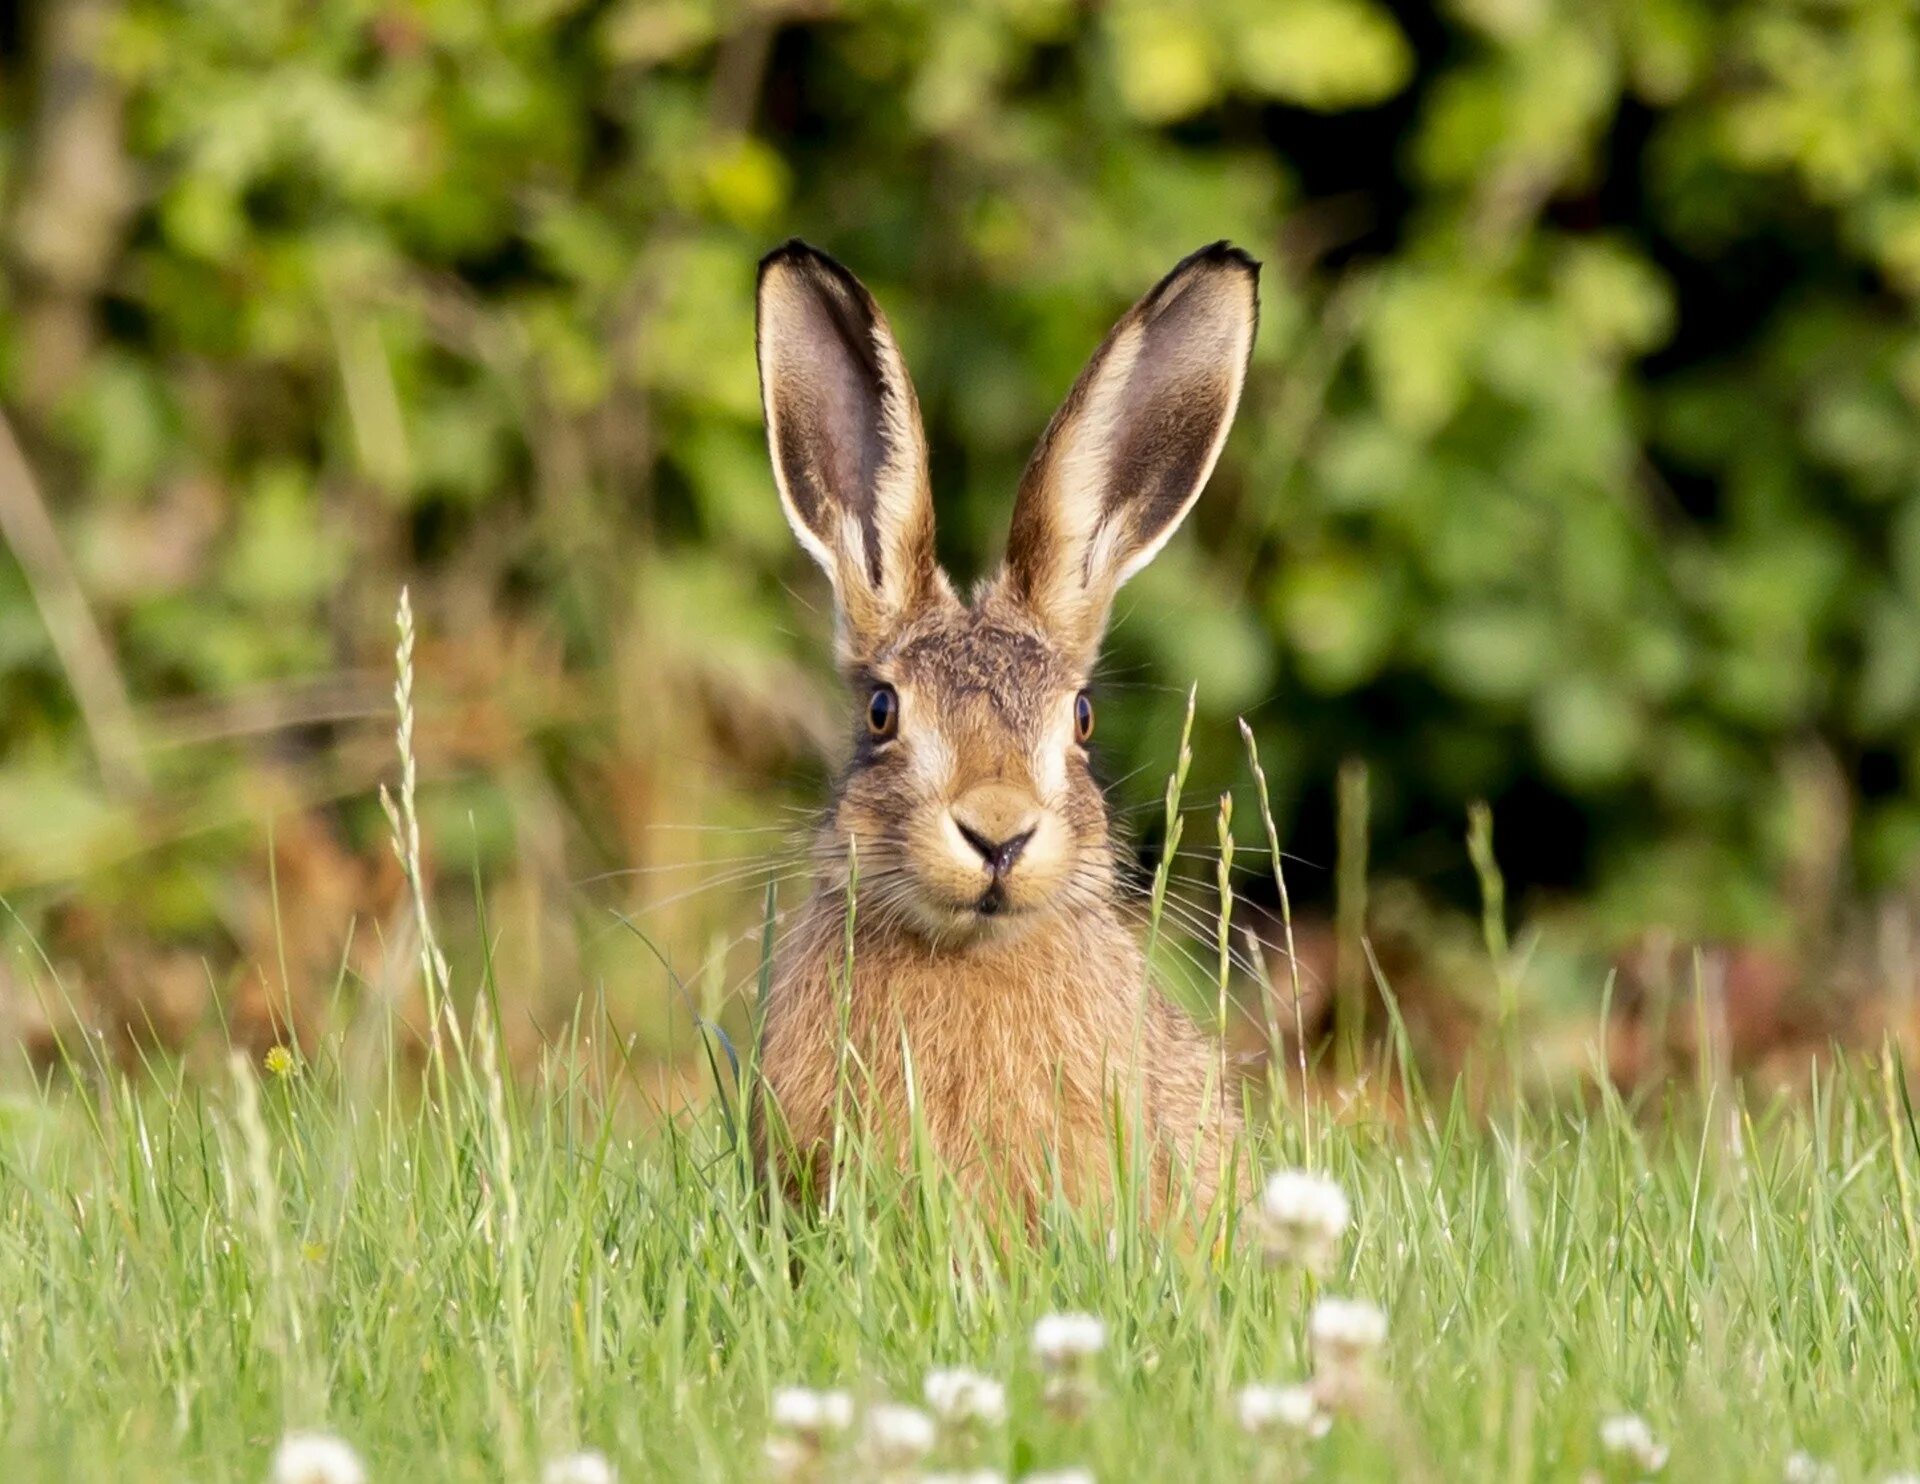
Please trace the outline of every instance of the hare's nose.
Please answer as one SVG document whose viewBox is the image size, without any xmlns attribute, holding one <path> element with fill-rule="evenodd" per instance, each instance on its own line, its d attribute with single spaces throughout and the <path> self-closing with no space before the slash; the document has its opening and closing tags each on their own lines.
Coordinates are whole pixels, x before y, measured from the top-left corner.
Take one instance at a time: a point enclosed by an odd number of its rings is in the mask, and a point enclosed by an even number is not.
<svg viewBox="0 0 1920 1484">
<path fill-rule="evenodd" d="M 986 865 L 996 879 L 1009 873 L 1035 834 L 1040 821 L 1035 801 L 1029 792 L 997 781 L 972 786 L 950 804 L 950 817 L 957 833 Z"/>
<path fill-rule="evenodd" d="M 956 817 L 955 824 L 961 835 L 980 856 L 994 876 L 1003 876 L 1010 870 L 1035 833 L 1034 827 L 1029 826 L 1004 839 L 994 840 L 974 829 Z"/>
</svg>

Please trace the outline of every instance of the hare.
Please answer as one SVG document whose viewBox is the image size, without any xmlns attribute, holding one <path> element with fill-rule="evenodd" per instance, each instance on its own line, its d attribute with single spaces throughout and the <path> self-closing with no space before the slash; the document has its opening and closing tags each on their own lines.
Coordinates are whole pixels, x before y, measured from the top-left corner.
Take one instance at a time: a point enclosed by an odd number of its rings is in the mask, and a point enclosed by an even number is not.
<svg viewBox="0 0 1920 1484">
<path fill-rule="evenodd" d="M 755 1161 L 796 1195 L 823 1179 L 837 1110 L 856 1107 L 902 1162 L 915 1115 L 941 1166 L 980 1197 L 1011 1197 L 1027 1215 L 1055 1181 L 1071 1200 L 1110 1200 L 1118 1137 L 1148 1159 L 1153 1210 L 1186 1180 L 1200 1209 L 1212 1204 L 1240 1123 L 1216 1044 L 1158 994 L 1121 902 L 1106 804 L 1088 759 L 1095 718 L 1088 682 L 1116 590 L 1151 559 L 1181 523 L 1213 470 L 1236 410 L 1256 332 L 1258 263 L 1224 241 L 1186 257 L 1114 327 L 1054 417 L 1020 481 L 1003 569 L 963 601 L 936 562 L 927 452 L 914 390 L 882 311 L 859 281 L 832 258 L 796 240 L 770 253 L 759 267 L 757 345 L 764 415 L 779 497 L 799 543 L 827 572 L 835 597 L 837 658 L 855 699 L 853 752 L 818 835 L 814 892 L 773 964 L 763 1023 L 761 1082 L 775 1104 L 755 1117 Z"/>
</svg>

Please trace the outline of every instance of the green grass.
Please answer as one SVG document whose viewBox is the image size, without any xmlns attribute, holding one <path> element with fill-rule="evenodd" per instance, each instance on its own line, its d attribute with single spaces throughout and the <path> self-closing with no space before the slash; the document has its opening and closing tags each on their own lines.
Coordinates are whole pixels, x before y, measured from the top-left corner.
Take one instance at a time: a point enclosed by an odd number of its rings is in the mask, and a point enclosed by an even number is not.
<svg viewBox="0 0 1920 1484">
<path fill-rule="evenodd" d="M 464 1028 L 448 1025 L 420 1065 L 377 1006 L 307 1059 L 119 1072 L 90 1043 L 73 1049 L 60 1075 L 0 1105 L 0 1480 L 258 1481 L 286 1431 L 332 1430 L 363 1451 L 376 1481 L 537 1480 L 542 1460 L 586 1446 L 607 1452 L 630 1482 L 760 1477 L 770 1392 L 784 1384 L 846 1387 L 863 1403 L 917 1397 L 928 1369 L 965 1364 L 1008 1382 L 1012 1416 L 964 1459 L 1010 1472 L 1085 1465 L 1101 1479 L 1582 1480 L 1599 1467 L 1598 1423 L 1623 1408 L 1644 1414 L 1672 1448 L 1673 1479 L 1781 1479 L 1787 1457 L 1804 1449 L 1863 1482 L 1920 1466 L 1920 1132 L 1892 1049 L 1875 1065 L 1836 1060 L 1807 1097 L 1754 1107 L 1710 1069 L 1657 1104 L 1626 1106 L 1610 1087 L 1475 1112 L 1463 1092 L 1429 1098 L 1412 1071 L 1403 1035 L 1354 1096 L 1255 1107 L 1257 1162 L 1330 1174 L 1350 1195 L 1355 1222 L 1324 1281 L 1268 1267 L 1236 1219 L 1196 1240 L 1056 1205 L 1029 1241 L 996 1236 L 933 1170 L 910 1177 L 878 1163 L 852 1129 L 831 1210 L 808 1218 L 758 1196 L 714 1045 L 706 1062 L 723 1095 L 692 1111 L 647 1106 L 596 1010 L 519 1086 L 500 1074 L 490 962 Z M 1306 1315 L 1319 1293 L 1372 1300 L 1391 1320 L 1376 1386 L 1326 1437 L 1297 1455 L 1258 1454 L 1232 1418 L 1237 1387 L 1307 1376 Z M 1110 1329 L 1093 1405 L 1072 1421 L 1049 1413 L 1028 1344 L 1035 1320 L 1056 1311 L 1091 1311 Z M 387 805 L 414 902 L 431 1023 L 451 992 L 422 889 L 411 748 L 411 619 L 401 604 L 400 781 Z M 1503 989 L 1502 1056 L 1522 1066 L 1515 999 Z M 1175 843 L 1186 736 L 1166 802 Z M 821 1479 L 863 1478 L 851 1455 L 827 1460 Z M 1478 821 L 1483 879 L 1497 887 L 1484 820 Z M 1504 937 L 1489 926 L 1489 950 L 1506 973 Z"/>
<path fill-rule="evenodd" d="M 1131 1235 L 1111 1248 L 1105 1224 L 1057 1209 L 1039 1240 L 996 1257 L 949 1193 L 857 1162 L 839 1211 L 811 1225 L 760 1211 L 714 1110 L 649 1123 L 580 1045 L 517 1095 L 493 1079 L 487 1057 L 450 1054 L 446 1101 L 420 1097 L 420 1076 L 363 1047 L 275 1073 L 112 1075 L 82 1064 L 60 1089 L 14 1099 L 0 1125 L 0 1473 L 25 1480 L 259 1480 L 283 1430 L 323 1425 L 360 1446 L 377 1481 L 530 1479 L 544 1456 L 585 1444 L 606 1450 L 627 1480 L 756 1478 L 770 1388 L 792 1381 L 916 1399 L 927 1368 L 963 1362 L 1009 1380 L 1014 1415 L 983 1456 L 1009 1471 L 1084 1463 L 1105 1480 L 1247 1478 L 1255 1455 L 1232 1421 L 1232 1391 L 1249 1380 L 1301 1378 L 1311 1280 L 1265 1268 L 1245 1233 L 1219 1246 Z M 1779 1479 L 1787 1454 L 1804 1447 L 1858 1480 L 1920 1465 L 1920 1276 L 1907 1175 L 1920 1161 L 1910 1117 L 1881 1066 L 1843 1066 L 1807 1100 L 1751 1112 L 1730 1092 L 1637 1110 L 1596 1092 L 1584 1109 L 1530 1109 L 1483 1120 L 1417 1099 L 1408 1118 L 1280 1110 L 1265 1158 L 1330 1171 L 1352 1195 L 1356 1221 L 1323 1291 L 1373 1298 L 1392 1321 L 1379 1398 L 1308 1452 L 1312 1476 L 1333 1479 L 1576 1479 L 1598 1463 L 1596 1424 L 1618 1407 L 1642 1411 L 1671 1446 L 1676 1480 Z M 1092 1310 L 1112 1327 L 1097 1404 L 1081 1423 L 1048 1417 L 1027 1345 L 1034 1319 L 1058 1309 Z"/>
</svg>

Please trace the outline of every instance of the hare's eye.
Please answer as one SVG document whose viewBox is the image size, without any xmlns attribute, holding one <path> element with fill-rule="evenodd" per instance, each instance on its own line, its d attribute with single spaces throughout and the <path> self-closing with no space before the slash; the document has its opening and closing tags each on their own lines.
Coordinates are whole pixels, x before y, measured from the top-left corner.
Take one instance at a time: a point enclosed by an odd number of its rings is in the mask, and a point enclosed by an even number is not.
<svg viewBox="0 0 1920 1484">
<path fill-rule="evenodd" d="M 866 717 L 870 734 L 877 739 L 889 739 L 897 732 L 900 708 L 897 693 L 891 685 L 882 684 L 875 687 L 869 698 Z"/>
<path fill-rule="evenodd" d="M 1093 705 L 1089 694 L 1083 690 L 1076 695 L 1074 703 L 1075 733 L 1077 740 L 1083 744 L 1089 742 L 1094 730 L 1094 714 Z"/>
</svg>

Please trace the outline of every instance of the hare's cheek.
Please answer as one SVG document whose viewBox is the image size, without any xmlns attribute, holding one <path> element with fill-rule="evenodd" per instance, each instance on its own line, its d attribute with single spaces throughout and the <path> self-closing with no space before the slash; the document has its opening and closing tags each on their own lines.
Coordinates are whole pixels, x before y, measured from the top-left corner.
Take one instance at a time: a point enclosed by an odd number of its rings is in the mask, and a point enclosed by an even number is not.
<svg viewBox="0 0 1920 1484">
<path fill-rule="evenodd" d="M 1079 848 L 1099 850 L 1106 846 L 1110 836 L 1109 817 L 1106 798 L 1083 761 L 1070 785 L 1061 813 L 1071 835 Z"/>
<path fill-rule="evenodd" d="M 910 807 L 897 779 L 889 770 L 875 767 L 860 771 L 849 781 L 834 811 L 833 833 L 843 841 L 851 836 L 858 854 L 858 868 L 863 876 L 884 866 L 884 857 L 901 837 L 904 812 Z"/>
<path fill-rule="evenodd" d="M 935 801 L 946 797 L 951 788 L 955 769 L 954 749 L 944 733 L 932 726 L 923 726 L 909 742 L 904 760 L 908 787 L 918 800 Z"/>
<path fill-rule="evenodd" d="M 1031 759 L 1031 767 L 1035 791 L 1042 800 L 1052 801 L 1061 798 L 1068 785 L 1068 758 L 1067 747 L 1060 739 L 1050 736 L 1035 750 Z"/>
</svg>

